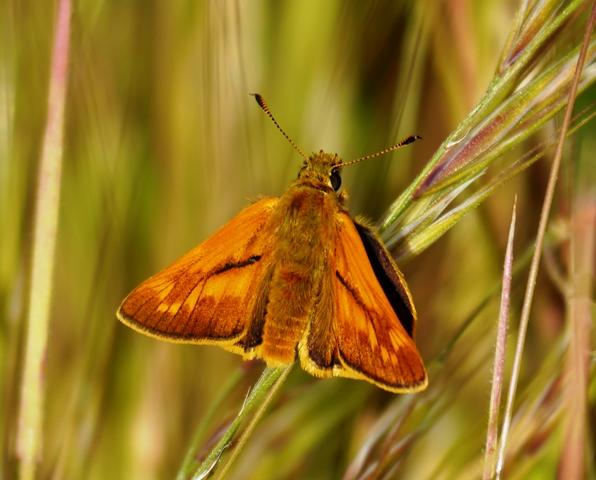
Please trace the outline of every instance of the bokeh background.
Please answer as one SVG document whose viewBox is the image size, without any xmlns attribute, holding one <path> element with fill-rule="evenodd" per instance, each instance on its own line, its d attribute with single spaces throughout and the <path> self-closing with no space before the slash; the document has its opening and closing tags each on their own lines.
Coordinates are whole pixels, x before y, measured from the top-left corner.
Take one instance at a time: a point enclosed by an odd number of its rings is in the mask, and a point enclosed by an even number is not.
<svg viewBox="0 0 596 480">
<path fill-rule="evenodd" d="M 517 7 L 516 0 L 384 1 L 114 1 L 80 0 L 73 7 L 60 211 L 50 325 L 44 375 L 45 403 L 39 478 L 141 479 L 174 478 L 195 429 L 230 376 L 241 369 L 241 380 L 219 405 L 205 436 L 205 449 L 235 413 L 263 367 L 216 348 L 167 344 L 135 333 L 116 321 L 115 312 L 121 300 L 135 285 L 197 244 L 259 195 L 280 195 L 295 177 L 301 161 L 248 94 L 261 92 L 284 129 L 305 151 L 328 150 L 347 160 L 379 150 L 414 132 L 425 139 L 405 149 L 345 170 L 343 177 L 351 211 L 377 221 L 450 132 L 479 99 L 491 79 Z M 382 448 L 403 453 L 386 478 L 478 478 L 483 454 L 502 263 L 513 198 L 518 195 L 517 253 L 520 257 L 533 242 L 550 162 L 541 161 L 509 182 L 425 252 L 402 265 L 420 313 L 417 340 L 424 359 L 432 366 L 429 390 L 415 396 L 422 407 L 408 418 L 398 439 Z M 29 285 L 36 178 L 47 105 L 48 74 L 55 9 L 54 2 L 6 1 L 0 4 L 0 442 L 3 458 L 0 478 L 14 478 L 17 466 L 16 444 L 19 382 L 21 377 Z M 388 409 L 412 409 L 412 396 L 397 397 L 361 382 L 339 379 L 316 381 L 296 367 L 230 473 L 230 478 L 342 478 Z M 566 331 L 564 299 L 548 271 L 541 269 L 524 359 L 518 406 L 529 421 L 514 432 L 511 478 L 553 478 L 564 437 L 559 402 L 541 402 L 560 378 Z M 572 175 L 563 165 L 562 188 L 553 208 L 553 225 L 564 231 L 571 207 L 568 193 Z M 572 155 L 593 155 L 596 137 L 593 121 L 574 137 Z M 514 278 L 511 334 L 515 334 L 527 268 Z M 566 254 L 557 243 L 547 251 L 555 265 Z M 584 106 L 594 103 L 593 88 L 579 98 Z M 533 139 L 534 143 L 553 134 L 551 125 Z M 589 412 L 594 415 L 594 381 Z M 458 337 L 461 326 L 472 319 L 471 325 Z"/>
</svg>

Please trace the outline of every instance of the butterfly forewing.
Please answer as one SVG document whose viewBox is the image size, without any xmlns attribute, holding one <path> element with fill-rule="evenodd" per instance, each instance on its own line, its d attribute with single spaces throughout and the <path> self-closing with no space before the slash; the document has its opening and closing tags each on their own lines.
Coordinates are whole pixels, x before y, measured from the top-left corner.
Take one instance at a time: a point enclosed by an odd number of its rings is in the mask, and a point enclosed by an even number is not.
<svg viewBox="0 0 596 480">
<path fill-rule="evenodd" d="M 217 343 L 230 346 L 231 350 L 241 350 L 231 345 L 242 337 L 248 327 L 247 323 L 260 285 L 263 281 L 272 250 L 272 235 L 265 231 L 278 200 L 274 198 L 265 198 L 249 206 L 211 237 L 167 268 L 145 281 L 129 294 L 118 309 L 118 316 L 126 324 L 145 333 L 174 341 L 197 343 Z"/>
<path fill-rule="evenodd" d="M 373 269 L 374 274 L 391 306 L 408 335 L 413 338 L 415 331 L 416 312 L 412 297 L 407 286 L 406 281 L 389 252 L 374 232 L 372 228 L 361 222 L 356 220 L 354 224 L 365 249 L 369 261 Z"/>
<path fill-rule="evenodd" d="M 333 290 L 334 329 L 337 343 L 337 356 L 343 369 L 336 368 L 336 375 L 365 379 L 385 389 L 395 392 L 408 392 L 421 390 L 426 386 L 427 378 L 422 360 L 412 339 L 400 321 L 396 314 L 376 277 L 359 234 L 353 221 L 346 213 L 342 212 L 336 216 L 338 233 L 331 271 Z"/>
</svg>

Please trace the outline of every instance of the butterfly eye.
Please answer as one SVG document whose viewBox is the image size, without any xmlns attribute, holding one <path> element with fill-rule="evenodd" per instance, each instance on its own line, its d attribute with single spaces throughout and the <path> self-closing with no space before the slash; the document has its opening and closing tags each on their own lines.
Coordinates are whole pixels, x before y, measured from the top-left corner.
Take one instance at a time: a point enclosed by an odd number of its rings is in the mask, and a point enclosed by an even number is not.
<svg viewBox="0 0 596 480">
<path fill-rule="evenodd" d="M 329 178 L 334 191 L 338 191 L 341 186 L 341 179 L 340 174 L 338 170 L 333 170 Z"/>
</svg>

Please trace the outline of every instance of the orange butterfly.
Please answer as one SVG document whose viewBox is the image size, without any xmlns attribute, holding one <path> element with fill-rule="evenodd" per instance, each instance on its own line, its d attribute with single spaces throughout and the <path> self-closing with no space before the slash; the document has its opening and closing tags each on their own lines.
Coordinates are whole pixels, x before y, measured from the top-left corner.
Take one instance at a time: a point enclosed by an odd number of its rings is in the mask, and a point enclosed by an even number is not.
<svg viewBox="0 0 596 480">
<path fill-rule="evenodd" d="M 160 339 L 178 342 L 218 345 L 247 359 L 261 358 L 270 366 L 284 366 L 298 359 L 305 370 L 316 377 L 347 377 L 365 380 L 391 392 L 402 393 L 423 390 L 427 384 L 426 371 L 413 339 L 417 313 L 404 278 L 391 256 L 371 228 L 351 217 L 344 206 L 346 194 L 338 193 L 341 185 L 340 167 L 396 149 L 419 138 L 411 137 L 381 152 L 345 163 L 335 154 L 320 152 L 306 157 L 279 126 L 259 94 L 256 101 L 305 160 L 297 179 L 282 197 L 262 199 L 247 207 L 211 237 L 165 269 L 142 283 L 125 298 L 117 312 L 118 318 L 133 329 Z"/>
</svg>

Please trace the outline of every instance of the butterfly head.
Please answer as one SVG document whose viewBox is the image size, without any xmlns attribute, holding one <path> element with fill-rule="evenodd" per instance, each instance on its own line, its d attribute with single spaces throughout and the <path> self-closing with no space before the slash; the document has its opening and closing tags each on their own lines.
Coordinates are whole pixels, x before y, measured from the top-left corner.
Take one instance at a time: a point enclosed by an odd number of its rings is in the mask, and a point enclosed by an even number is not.
<svg viewBox="0 0 596 480">
<path fill-rule="evenodd" d="M 337 192 L 341 186 L 341 182 L 340 169 L 342 162 L 338 155 L 324 152 L 322 149 L 320 151 L 312 154 L 306 158 L 298 175 L 298 183 L 307 183 L 325 189 L 331 189 Z"/>
</svg>

